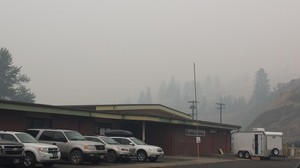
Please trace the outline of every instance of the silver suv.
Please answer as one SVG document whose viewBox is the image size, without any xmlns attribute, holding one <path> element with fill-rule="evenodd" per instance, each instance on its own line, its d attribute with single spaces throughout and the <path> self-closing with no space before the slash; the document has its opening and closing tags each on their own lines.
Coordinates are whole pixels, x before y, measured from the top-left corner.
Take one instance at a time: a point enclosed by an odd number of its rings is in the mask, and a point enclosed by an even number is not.
<svg viewBox="0 0 300 168">
<path fill-rule="evenodd" d="M 145 161 L 148 159 L 153 162 L 155 162 L 159 157 L 163 157 L 164 155 L 163 149 L 157 146 L 149 145 L 142 141 L 134 137 L 109 137 L 117 141 L 121 144 L 127 145 L 131 145 L 135 148 L 138 162 L 139 161 Z"/>
<path fill-rule="evenodd" d="M 129 145 L 125 145 L 121 144 L 113 139 L 109 137 L 105 136 L 84 136 L 87 140 L 104 143 L 107 150 L 106 161 L 112 163 L 112 162 L 116 162 L 118 159 L 123 161 L 126 162 L 130 161 L 133 158 L 135 158 L 135 148 Z"/>
<path fill-rule="evenodd" d="M 85 161 L 87 161 L 91 162 L 95 164 L 99 163 L 105 156 L 107 152 L 104 144 L 98 142 L 94 142 L 86 140 L 79 132 L 71 130 L 53 129 L 28 129 L 26 132 L 32 135 L 40 142 L 57 145 L 60 149 L 62 157 L 66 159 L 71 161 L 72 164 L 80 164 Z"/>
<path fill-rule="evenodd" d="M 46 167 L 51 167 L 54 163 L 54 161 L 60 160 L 61 154 L 58 147 L 57 146 L 43 143 L 40 143 L 30 135 L 26 133 L 22 132 L 6 131 L 0 131 L 0 139 L 9 140 L 9 141 L 18 142 L 23 144 L 25 148 L 25 155 L 24 166 L 29 168 L 34 167 L 36 163 L 41 163 Z"/>
</svg>

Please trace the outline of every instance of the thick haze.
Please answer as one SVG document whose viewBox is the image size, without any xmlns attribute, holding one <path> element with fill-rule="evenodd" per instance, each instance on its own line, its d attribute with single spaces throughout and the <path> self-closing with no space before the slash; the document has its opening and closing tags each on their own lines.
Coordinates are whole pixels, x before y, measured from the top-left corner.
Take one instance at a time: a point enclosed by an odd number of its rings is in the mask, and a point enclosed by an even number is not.
<svg viewBox="0 0 300 168">
<path fill-rule="evenodd" d="M 218 76 L 223 83 L 229 83 L 237 78 L 247 75 L 252 79 L 259 68 L 264 68 L 268 75 L 273 86 L 278 82 L 288 82 L 292 79 L 300 77 L 300 0 L 294 0 L 146 0 L 65 0 L 37 1 L 28 0 L 24 1 L 0 0 L 0 47 L 5 47 L 11 52 L 14 64 L 22 67 L 22 73 L 26 74 L 32 79 L 28 86 L 37 96 L 37 103 L 54 104 L 98 104 L 121 103 L 125 100 L 135 103 L 140 92 L 149 86 L 155 96 L 158 87 L 164 81 L 169 81 L 172 76 L 178 81 L 182 83 L 193 80 L 193 65 L 195 61 L 197 78 L 201 80 L 208 76 Z M 251 96 L 252 88 L 245 88 L 240 90 L 246 96 Z"/>
</svg>

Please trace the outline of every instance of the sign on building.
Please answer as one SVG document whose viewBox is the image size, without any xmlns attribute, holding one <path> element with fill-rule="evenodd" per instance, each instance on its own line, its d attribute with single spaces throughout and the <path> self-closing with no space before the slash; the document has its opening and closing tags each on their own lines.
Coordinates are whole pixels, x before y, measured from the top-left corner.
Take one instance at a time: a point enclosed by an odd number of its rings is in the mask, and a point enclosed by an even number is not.
<svg viewBox="0 0 300 168">
<path fill-rule="evenodd" d="M 196 136 L 197 137 L 201 136 L 205 136 L 205 130 L 190 129 L 186 129 L 185 131 L 185 135 L 188 136 Z"/>
</svg>

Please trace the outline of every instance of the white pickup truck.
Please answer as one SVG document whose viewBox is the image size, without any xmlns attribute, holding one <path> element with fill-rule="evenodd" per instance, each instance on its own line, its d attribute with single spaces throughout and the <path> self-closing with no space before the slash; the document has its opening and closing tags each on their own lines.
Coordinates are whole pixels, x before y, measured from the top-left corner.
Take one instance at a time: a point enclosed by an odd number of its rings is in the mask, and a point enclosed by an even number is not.
<svg viewBox="0 0 300 168">
<path fill-rule="evenodd" d="M 30 168 L 35 167 L 36 163 L 40 163 L 44 165 L 44 167 L 51 167 L 54 163 L 54 161 L 60 160 L 61 154 L 58 147 L 57 146 L 43 143 L 39 143 L 35 138 L 28 134 L 23 132 L 4 131 L 0 131 L 0 139 L 16 142 L 22 143 L 24 145 L 25 149 L 25 155 L 24 166 Z"/>
</svg>

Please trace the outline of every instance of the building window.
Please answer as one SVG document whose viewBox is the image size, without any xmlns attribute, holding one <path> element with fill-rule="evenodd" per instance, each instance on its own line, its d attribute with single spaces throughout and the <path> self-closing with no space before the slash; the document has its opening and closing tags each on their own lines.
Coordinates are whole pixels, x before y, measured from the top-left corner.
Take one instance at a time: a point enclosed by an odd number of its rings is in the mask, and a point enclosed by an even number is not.
<svg viewBox="0 0 300 168">
<path fill-rule="evenodd" d="M 27 124 L 27 128 L 51 128 L 51 119 L 45 118 L 29 118 Z"/>
</svg>

